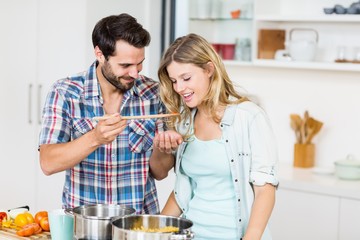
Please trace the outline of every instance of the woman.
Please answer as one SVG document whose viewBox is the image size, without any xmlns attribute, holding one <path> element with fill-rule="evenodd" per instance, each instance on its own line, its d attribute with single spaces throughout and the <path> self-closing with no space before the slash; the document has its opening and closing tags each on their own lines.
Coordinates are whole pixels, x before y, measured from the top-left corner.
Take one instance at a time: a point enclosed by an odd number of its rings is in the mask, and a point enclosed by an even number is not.
<svg viewBox="0 0 360 240">
<path fill-rule="evenodd" d="M 275 192 L 278 181 L 276 177 L 275 165 L 277 161 L 277 153 L 273 134 L 267 117 L 262 109 L 237 93 L 225 69 L 221 59 L 208 42 L 200 36 L 195 34 L 190 34 L 176 40 L 167 50 L 162 59 L 158 72 L 161 97 L 169 112 L 181 112 L 181 117 L 169 119 L 169 127 L 173 129 L 168 132 L 168 142 L 156 140 L 154 145 L 164 151 L 177 148 L 175 169 L 176 173 L 176 182 L 175 187 L 162 211 L 163 215 L 182 216 L 194 222 L 193 229 L 196 240 L 227 239 L 241 239 L 245 240 L 266 239 L 272 239 L 266 227 L 275 202 Z M 173 139 L 178 139 L 182 136 L 183 142 Z M 178 147 L 176 142 L 181 142 Z"/>
</svg>

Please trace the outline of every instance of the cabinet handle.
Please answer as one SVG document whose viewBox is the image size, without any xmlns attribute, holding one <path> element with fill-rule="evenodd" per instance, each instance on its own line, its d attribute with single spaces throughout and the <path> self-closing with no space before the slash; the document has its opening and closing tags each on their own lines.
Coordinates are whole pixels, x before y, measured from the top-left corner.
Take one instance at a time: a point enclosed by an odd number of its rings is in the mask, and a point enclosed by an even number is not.
<svg viewBox="0 0 360 240">
<path fill-rule="evenodd" d="M 31 119 L 32 111 L 32 100 L 31 102 L 32 98 L 32 84 L 29 84 L 28 91 L 28 98 L 29 96 L 28 101 L 28 123 L 31 124 L 32 124 L 32 117 Z"/>
<path fill-rule="evenodd" d="M 38 86 L 38 99 L 37 97 L 38 105 L 38 112 L 37 117 L 38 115 L 38 122 L 40 126 L 41 124 L 41 116 L 42 118 L 41 113 L 41 94 L 42 86 L 40 83 Z"/>
</svg>

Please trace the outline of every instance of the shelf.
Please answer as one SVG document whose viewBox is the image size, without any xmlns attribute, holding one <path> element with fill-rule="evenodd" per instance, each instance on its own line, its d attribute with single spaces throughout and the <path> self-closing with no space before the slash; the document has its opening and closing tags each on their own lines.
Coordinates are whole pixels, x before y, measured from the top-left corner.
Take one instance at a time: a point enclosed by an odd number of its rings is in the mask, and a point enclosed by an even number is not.
<svg viewBox="0 0 360 240">
<path fill-rule="evenodd" d="M 269 60 L 258 59 L 253 62 L 254 66 L 270 67 L 283 68 L 304 69 L 319 70 L 323 70 L 344 71 L 349 71 L 360 72 L 360 64 L 345 63 L 323 62 L 287 62 L 283 61 Z"/>
<path fill-rule="evenodd" d="M 301 15 L 288 16 L 284 15 L 281 16 L 277 15 L 256 15 L 255 18 L 256 21 L 260 21 L 281 22 L 336 22 L 341 23 L 339 22 L 350 23 L 360 23 L 360 14 L 354 15 L 346 15 L 348 14 L 340 15 L 333 14 L 329 15 L 324 15 L 326 14 L 322 15 L 307 16 Z"/>
<path fill-rule="evenodd" d="M 224 64 L 228 66 L 252 66 L 254 65 L 253 62 L 249 61 L 245 61 L 229 60 L 223 60 Z"/>
<path fill-rule="evenodd" d="M 252 18 L 247 18 L 241 17 L 239 18 L 190 18 L 190 21 L 251 21 L 254 19 Z"/>
<path fill-rule="evenodd" d="M 281 68 L 294 69 L 299 69 L 320 70 L 343 71 L 360 72 L 360 64 L 344 63 L 322 62 L 291 62 L 271 60 L 257 59 L 257 60 L 250 62 L 239 61 L 231 60 L 224 60 L 224 64 L 227 66 L 241 66 L 262 67 Z"/>
</svg>

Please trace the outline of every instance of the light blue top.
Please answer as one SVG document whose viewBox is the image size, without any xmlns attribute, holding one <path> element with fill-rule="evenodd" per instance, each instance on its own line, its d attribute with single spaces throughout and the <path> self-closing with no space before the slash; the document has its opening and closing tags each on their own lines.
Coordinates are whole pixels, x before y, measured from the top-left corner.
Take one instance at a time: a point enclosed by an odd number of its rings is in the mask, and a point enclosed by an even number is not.
<svg viewBox="0 0 360 240">
<path fill-rule="evenodd" d="M 194 189 L 194 197 L 190 200 L 188 209 L 185 214 L 187 218 L 193 222 L 192 230 L 195 234 L 195 240 L 212 240 L 239 239 L 236 224 L 236 215 L 234 210 L 236 207 L 235 192 L 231 177 L 230 166 L 226 158 L 225 142 L 221 139 L 217 140 L 204 141 L 197 139 L 195 135 L 193 141 L 189 142 L 183 156 L 181 167 L 185 174 L 190 177 L 196 186 Z"/>
<path fill-rule="evenodd" d="M 236 208 L 234 209 L 236 216 L 237 229 L 241 238 L 244 234 L 248 225 L 254 198 L 253 185 L 261 186 L 267 183 L 277 186 L 279 182 L 277 178 L 277 165 L 278 159 L 276 141 L 268 118 L 263 110 L 258 106 L 251 102 L 244 102 L 237 105 L 231 105 L 226 108 L 224 115 L 219 125 L 222 132 L 222 137 L 225 142 L 226 158 L 230 166 L 232 183 L 235 191 L 236 201 Z M 195 184 L 191 180 L 180 168 L 181 162 L 188 142 L 184 141 L 179 147 L 176 152 L 176 161 L 175 168 L 176 178 L 174 192 L 176 200 L 178 204 L 184 213 L 183 217 L 187 217 L 186 214 L 189 208 L 189 204 L 194 195 Z M 186 119 L 178 125 L 176 130 L 185 135 L 186 131 L 192 128 L 190 119 Z M 262 235 L 262 240 L 271 240 L 272 238 L 267 227 Z M 195 108 L 192 113 L 192 119 L 197 111 L 196 110 Z"/>
</svg>

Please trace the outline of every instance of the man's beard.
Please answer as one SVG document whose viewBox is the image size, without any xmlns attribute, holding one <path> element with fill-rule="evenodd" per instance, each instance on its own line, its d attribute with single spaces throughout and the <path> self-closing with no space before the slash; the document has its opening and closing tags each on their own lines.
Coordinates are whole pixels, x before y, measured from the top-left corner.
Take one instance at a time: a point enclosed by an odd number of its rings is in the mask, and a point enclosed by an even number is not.
<svg viewBox="0 0 360 240">
<path fill-rule="evenodd" d="M 110 63 L 109 65 L 107 61 L 105 61 L 105 63 L 101 68 L 101 70 L 102 74 L 107 81 L 123 93 L 124 93 L 133 87 L 134 83 L 134 81 L 128 84 L 125 84 L 121 83 L 121 78 L 126 79 L 133 79 L 133 78 L 129 76 L 127 77 L 122 76 L 120 77 L 115 76 L 111 70 Z"/>
</svg>

